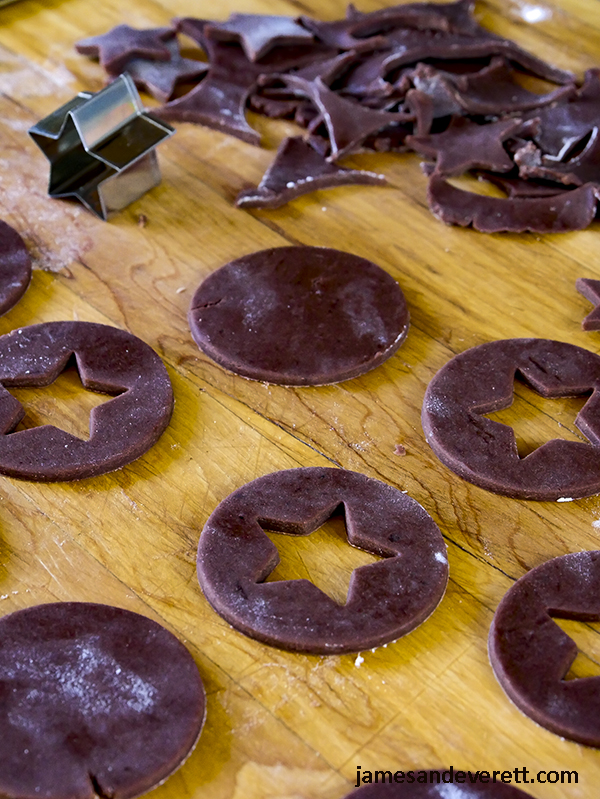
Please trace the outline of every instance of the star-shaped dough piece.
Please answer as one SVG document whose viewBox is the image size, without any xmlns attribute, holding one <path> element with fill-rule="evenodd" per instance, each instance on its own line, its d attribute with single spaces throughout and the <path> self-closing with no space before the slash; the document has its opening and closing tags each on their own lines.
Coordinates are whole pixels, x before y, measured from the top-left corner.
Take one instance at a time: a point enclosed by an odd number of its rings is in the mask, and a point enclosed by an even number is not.
<svg viewBox="0 0 600 799">
<path fill-rule="evenodd" d="M 171 21 L 178 32 L 187 35 L 192 39 L 206 52 L 208 52 L 204 30 L 207 25 L 211 24 L 210 20 L 192 17 L 174 17 Z"/>
<path fill-rule="evenodd" d="M 291 75 L 281 76 L 286 85 L 303 96 L 308 97 L 318 110 L 327 129 L 331 146 L 331 153 L 327 160 L 333 161 L 349 153 L 356 152 L 367 137 L 391 125 L 414 119 L 410 114 L 385 112 L 364 107 L 335 93 L 326 86 L 320 78 L 310 82 Z"/>
<path fill-rule="evenodd" d="M 576 280 L 576 288 L 582 295 L 596 306 L 592 312 L 586 316 L 582 322 L 582 329 L 588 331 L 595 331 L 600 330 L 600 280 L 582 278 Z"/>
<path fill-rule="evenodd" d="M 212 23 L 204 28 L 204 35 L 215 41 L 239 41 L 250 61 L 257 61 L 275 47 L 280 46 L 311 44 L 314 40 L 313 34 L 290 18 L 285 16 L 233 13 L 226 22 Z"/>
<path fill-rule="evenodd" d="M 115 27 L 105 34 L 80 40 L 75 46 L 76 50 L 81 54 L 99 58 L 100 63 L 110 76 L 117 76 L 122 73 L 128 61 L 135 57 L 158 60 L 167 61 L 171 58 L 171 54 L 164 41 L 175 37 L 175 30 L 167 27 L 143 30 L 136 29 L 124 24 Z"/>
<path fill-rule="evenodd" d="M 441 133 L 422 136 L 407 136 L 406 143 L 422 155 L 437 158 L 435 173 L 442 175 L 458 175 L 470 169 L 480 168 L 498 172 L 508 172 L 514 167 L 514 163 L 501 144 L 522 127 L 522 122 L 518 119 L 502 120 L 484 125 L 480 125 L 470 121 L 463 117 L 454 117 L 448 129 Z"/>
<path fill-rule="evenodd" d="M 375 185 L 384 185 L 386 181 L 383 175 L 361 170 L 345 169 L 330 163 L 307 143 L 302 136 L 286 138 L 280 146 L 273 162 L 266 172 L 257 188 L 243 191 L 238 195 L 236 202 L 237 207 L 278 208 L 299 196 L 317 190 L 352 184 Z"/>
<path fill-rule="evenodd" d="M 199 78 L 209 70 L 209 63 L 181 57 L 177 40 L 173 39 L 166 42 L 166 46 L 171 54 L 170 61 L 159 61 L 142 58 L 135 58 L 127 62 L 125 71 L 130 74 L 137 87 L 146 91 L 161 102 L 166 102 L 171 98 L 178 83 L 193 80 Z"/>
</svg>

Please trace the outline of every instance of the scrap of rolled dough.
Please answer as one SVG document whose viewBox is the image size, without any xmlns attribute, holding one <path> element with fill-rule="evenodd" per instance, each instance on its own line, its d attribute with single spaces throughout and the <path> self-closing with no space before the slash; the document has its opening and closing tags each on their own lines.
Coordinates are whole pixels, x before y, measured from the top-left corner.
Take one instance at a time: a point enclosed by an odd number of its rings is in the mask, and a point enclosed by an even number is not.
<svg viewBox="0 0 600 799">
<path fill-rule="evenodd" d="M 385 176 L 368 171 L 342 168 L 328 161 L 300 136 L 285 139 L 280 146 L 273 162 L 269 167 L 257 188 L 244 190 L 237 196 L 236 203 L 237 207 L 277 208 L 296 198 L 312 191 L 353 184 L 374 185 L 384 185 L 386 181 Z"/>
<path fill-rule="evenodd" d="M 593 331 L 600 330 L 600 280 L 581 278 L 576 280 L 576 288 L 582 295 L 596 306 L 582 321 L 582 328 L 587 331 Z"/>
</svg>

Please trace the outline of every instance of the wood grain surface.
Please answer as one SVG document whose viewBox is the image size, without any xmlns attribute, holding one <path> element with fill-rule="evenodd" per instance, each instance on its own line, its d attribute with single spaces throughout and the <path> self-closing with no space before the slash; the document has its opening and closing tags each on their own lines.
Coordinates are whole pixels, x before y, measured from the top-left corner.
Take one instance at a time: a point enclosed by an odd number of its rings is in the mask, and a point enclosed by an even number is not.
<svg viewBox="0 0 600 799">
<path fill-rule="evenodd" d="M 74 52 L 74 42 L 125 22 L 136 27 L 164 26 L 176 15 L 224 19 L 233 11 L 341 17 L 343 0 L 214 0 L 210 4 L 185 0 L 23 0 L 0 10 L 0 216 L 22 233 L 37 267 L 25 298 L 0 321 L 0 334 L 36 322 L 75 319 L 102 322 L 130 330 L 155 348 L 167 365 L 177 399 L 171 425 L 148 454 L 118 472 L 81 482 L 43 485 L 0 477 L 0 613 L 56 600 L 98 601 L 128 608 L 160 621 L 186 643 L 196 659 L 208 691 L 208 718 L 200 743 L 183 768 L 150 795 L 155 799 L 340 799 L 355 783 L 357 769 L 397 769 L 578 770 L 578 785 L 528 784 L 528 793 L 540 799 L 588 799 L 600 793 L 600 752 L 563 740 L 535 724 L 513 707 L 495 680 L 487 656 L 487 635 L 493 612 L 506 590 L 526 571 L 554 556 L 600 546 L 600 498 L 540 504 L 500 497 L 466 483 L 440 464 L 426 443 L 419 423 L 423 394 L 432 376 L 453 354 L 494 339 L 526 336 L 556 338 L 600 352 L 600 334 L 582 332 L 580 323 L 592 306 L 574 289 L 577 277 L 600 278 L 599 222 L 584 232 L 556 235 L 486 235 L 442 225 L 426 209 L 426 184 L 416 155 L 359 155 L 346 163 L 386 174 L 389 187 L 348 187 L 310 194 L 277 211 L 245 212 L 232 206 L 238 190 L 257 184 L 282 137 L 295 126 L 248 115 L 264 141 L 262 149 L 202 127 L 184 123 L 159 150 L 163 183 L 105 224 L 79 205 L 46 197 L 48 166 L 26 129 L 80 91 L 101 89 L 104 79 L 100 65 Z M 202 526 L 219 501 L 249 480 L 278 469 L 316 465 L 341 466 L 385 481 L 414 496 L 439 524 L 449 549 L 450 584 L 438 610 L 421 627 L 397 643 L 355 656 L 318 657 L 288 654 L 237 634 L 207 605 L 196 580 L 195 553 Z M 252 382 L 226 372 L 198 351 L 188 331 L 185 312 L 198 282 L 227 261 L 258 249 L 291 243 L 338 247 L 375 261 L 401 284 L 411 311 L 411 329 L 401 349 L 377 370 L 335 386 L 295 389 Z M 484 25 L 577 75 L 600 62 L 600 4 L 593 0 L 487 0 L 476 4 L 476 16 Z M 351 569 L 366 562 L 364 554 L 340 544 L 340 530 L 333 525 L 304 541 L 300 553 L 293 539 L 275 535 L 282 554 L 279 578 L 308 576 L 335 596 L 344 597 Z M 524 389 L 500 420 L 514 425 L 523 453 L 553 437 L 578 436 L 573 424 L 578 400 L 546 400 Z M 50 421 L 84 435 L 92 399 L 68 373 L 52 386 L 18 393 L 30 413 L 25 425 Z M 582 651 L 574 668 L 579 676 L 600 675 L 599 625 L 563 623 Z M 361 11 L 382 7 L 382 0 L 360 0 Z"/>
</svg>

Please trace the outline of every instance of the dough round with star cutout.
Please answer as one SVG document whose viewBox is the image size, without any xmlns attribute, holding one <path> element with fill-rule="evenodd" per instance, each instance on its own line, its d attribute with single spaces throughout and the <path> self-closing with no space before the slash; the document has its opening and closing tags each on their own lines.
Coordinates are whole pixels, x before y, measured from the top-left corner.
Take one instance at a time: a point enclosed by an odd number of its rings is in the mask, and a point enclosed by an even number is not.
<svg viewBox="0 0 600 799">
<path fill-rule="evenodd" d="M 582 551 L 555 558 L 531 570 L 517 581 L 504 596 L 495 613 L 489 635 L 489 656 L 496 677 L 508 696 L 520 710 L 539 724 L 564 738 L 600 748 L 600 677 L 565 679 L 577 654 L 578 646 L 555 622 L 554 617 L 589 622 L 600 620 L 600 551 Z"/>
<path fill-rule="evenodd" d="M 427 388 L 422 409 L 422 423 L 427 441 L 440 460 L 462 478 L 488 490 L 515 498 L 541 500 L 563 500 L 589 496 L 600 492 L 600 406 L 597 400 L 600 387 L 600 357 L 585 349 L 563 342 L 541 339 L 511 339 L 487 343 L 470 349 L 456 356 L 437 373 Z M 514 382 L 516 374 L 530 387 L 544 397 L 572 397 L 592 394 L 574 422 L 590 443 L 554 439 L 544 444 L 524 458 L 520 458 L 513 429 L 484 415 L 509 407 L 512 403 Z"/>
<path fill-rule="evenodd" d="M 435 609 L 444 593 L 448 577 L 446 547 L 439 529 L 427 512 L 412 498 L 389 485 L 354 472 L 339 469 L 315 467 L 286 470 L 265 475 L 236 490 L 219 505 L 209 518 L 200 537 L 197 565 L 199 582 L 211 606 L 237 630 L 262 642 L 293 651 L 320 654 L 358 652 L 396 640 L 422 623 Z M 307 579 L 264 582 L 280 560 L 277 550 L 264 529 L 296 536 L 309 535 L 343 507 L 349 544 L 383 558 L 372 564 L 357 568 L 352 572 L 346 604 L 340 605 Z"/>
<path fill-rule="evenodd" d="M 194 340 L 205 353 L 224 368 L 248 378 L 283 385 L 317 385 L 334 383 L 358 376 L 381 364 L 397 350 L 408 332 L 409 315 L 403 293 L 397 283 L 382 269 L 366 259 L 330 248 L 294 246 L 258 251 L 230 262 L 205 279 L 193 297 L 188 318 Z"/>
<path fill-rule="evenodd" d="M 156 442 L 169 422 L 173 407 L 173 394 L 170 381 L 161 359 L 147 344 L 128 332 L 104 325 L 86 322 L 51 322 L 17 329 L 0 337 L 0 474 L 36 481 L 64 481 L 99 475 L 119 468 L 138 458 Z M 9 392 L 9 387 L 48 386 L 63 371 L 73 354 L 83 386 L 93 391 L 117 396 L 93 409 L 90 416 L 90 439 L 85 441 L 50 424 L 11 433 L 24 415 L 24 408 Z"/>
<path fill-rule="evenodd" d="M 205 719 L 205 692 L 196 664 L 187 649 L 164 627 L 145 617 L 123 609 L 97 604 L 68 602 L 39 605 L 9 614 L 0 620 L 0 794 L 11 799 L 40 796 L 49 799 L 89 799 L 100 796 L 115 799 L 131 799 L 158 785 L 182 764 L 197 742 Z"/>
</svg>

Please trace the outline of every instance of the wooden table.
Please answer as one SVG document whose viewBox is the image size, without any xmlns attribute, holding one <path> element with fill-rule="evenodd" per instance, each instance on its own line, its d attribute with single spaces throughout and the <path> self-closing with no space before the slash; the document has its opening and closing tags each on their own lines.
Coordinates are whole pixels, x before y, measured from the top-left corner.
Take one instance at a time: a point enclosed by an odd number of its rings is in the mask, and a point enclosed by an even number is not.
<svg viewBox="0 0 600 799">
<path fill-rule="evenodd" d="M 357 770 L 429 768 L 579 770 L 578 785 L 529 784 L 528 792 L 539 799 L 590 799 L 600 790 L 600 754 L 540 728 L 510 704 L 494 677 L 487 658 L 487 633 L 495 607 L 516 578 L 555 555 L 599 547 L 600 500 L 596 497 L 569 503 L 531 502 L 503 498 L 470 485 L 441 465 L 424 440 L 419 417 L 424 391 L 436 371 L 456 353 L 493 339 L 529 336 L 555 338 L 598 351 L 600 338 L 580 329 L 591 306 L 575 289 L 576 277 L 600 277 L 598 222 L 584 232 L 559 235 L 486 235 L 442 225 L 426 209 L 426 183 L 415 155 L 360 155 L 348 163 L 387 174 L 389 188 L 350 187 L 312 194 L 276 211 L 248 213 L 232 206 L 238 190 L 257 183 L 290 125 L 248 115 L 263 137 L 264 150 L 200 126 L 184 125 L 159 150 L 163 184 L 105 224 L 78 205 L 46 197 L 47 163 L 26 134 L 27 128 L 81 90 L 99 90 L 104 83 L 101 67 L 73 51 L 74 42 L 125 22 L 137 27 L 163 26 L 174 16 L 225 17 L 232 11 L 343 16 L 343 0 L 331 0 L 324 11 L 316 0 L 191 3 L 180 0 L 132 0 L 125 11 L 117 0 L 24 0 L 0 11 L 0 216 L 23 234 L 38 267 L 25 298 L 0 321 L 0 334 L 35 322 L 75 319 L 102 322 L 130 330 L 154 347 L 167 364 L 177 400 L 171 425 L 147 455 L 118 472 L 82 482 L 43 485 L 0 477 L 0 607 L 4 613 L 38 603 L 61 600 L 96 601 L 124 607 L 159 620 L 183 640 L 195 656 L 208 692 L 208 720 L 198 747 L 179 772 L 151 795 L 156 798 L 339 799 L 354 785 Z M 435 615 L 404 640 L 362 655 L 322 657 L 287 654 L 236 633 L 207 605 L 196 580 L 195 557 L 199 534 L 209 514 L 232 490 L 267 472 L 303 465 L 333 465 L 355 470 L 408 491 L 436 519 L 448 545 L 451 577 L 447 592 Z M 411 330 L 402 348 L 380 368 L 341 385 L 297 389 L 252 382 L 225 372 L 198 351 L 189 334 L 185 312 L 200 280 L 231 259 L 258 249 L 291 243 L 339 247 L 375 261 L 401 283 L 411 310 Z M 476 4 L 480 22 L 561 66 L 578 72 L 600 63 L 600 7 L 592 0 L 559 0 L 541 5 L 489 0 Z M 333 525 L 303 542 L 279 535 L 280 577 L 310 576 L 335 595 L 343 597 L 351 569 L 370 558 L 344 545 Z M 530 448 L 552 437 L 577 437 L 572 423 L 581 401 L 544 399 L 520 388 L 512 407 L 498 419 L 514 425 L 521 444 Z M 15 393 L 28 406 L 30 424 L 50 421 L 85 434 L 87 412 L 97 398 L 81 389 L 76 374 L 66 373 L 49 389 L 22 389 Z M 582 648 L 577 674 L 600 675 L 598 625 L 561 622 Z M 364 0 L 362 10 L 375 9 L 381 2 Z"/>
</svg>

